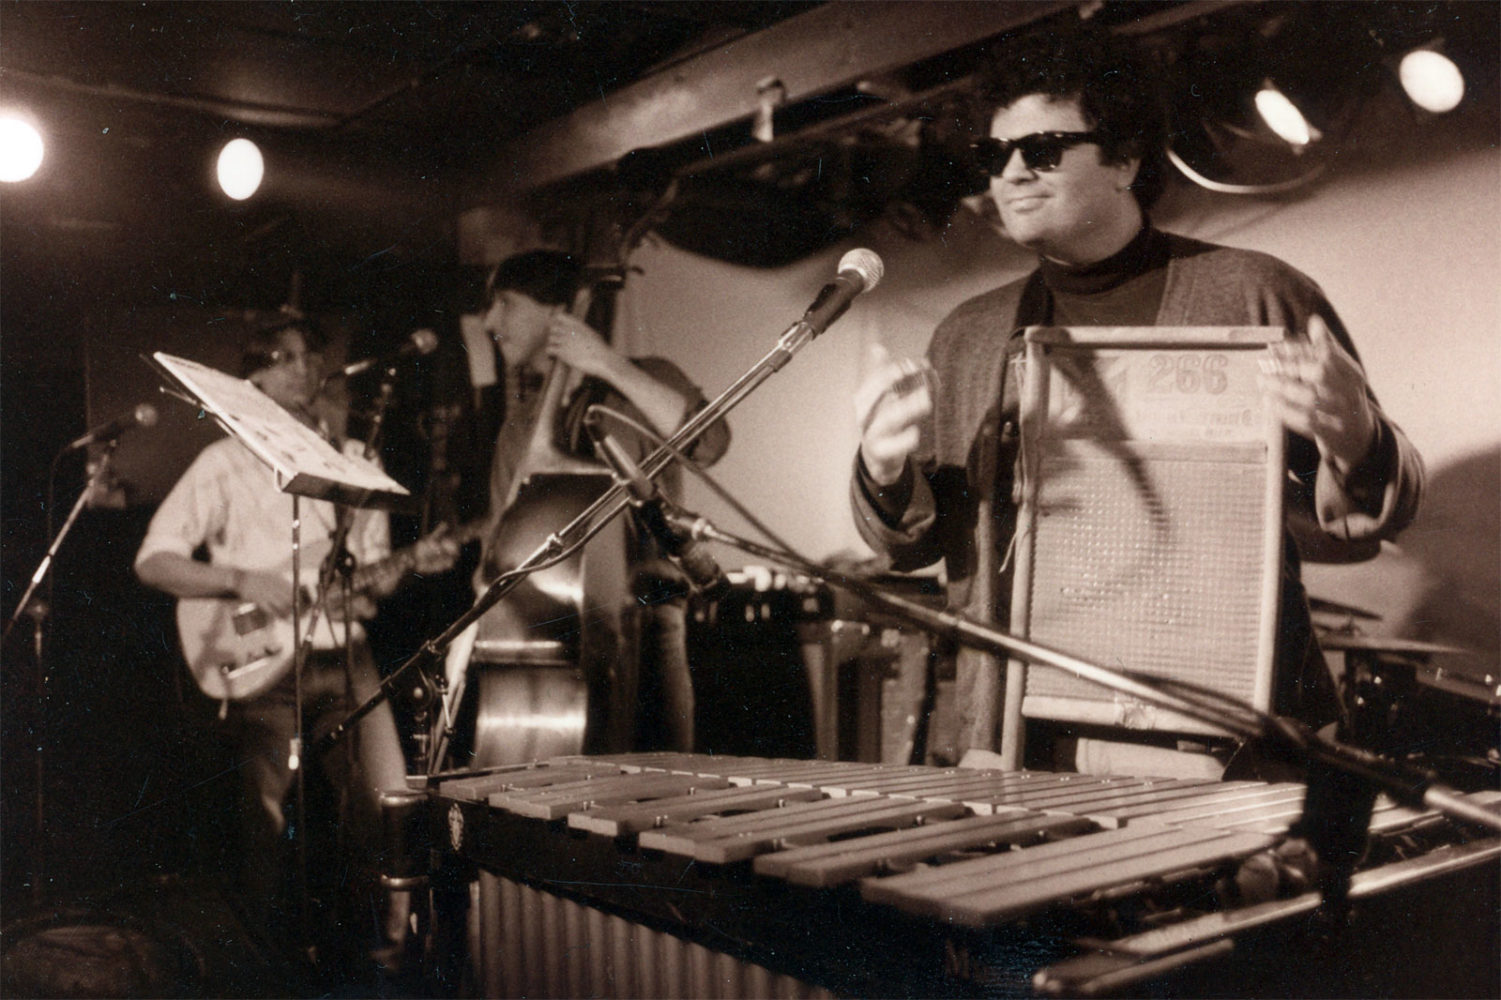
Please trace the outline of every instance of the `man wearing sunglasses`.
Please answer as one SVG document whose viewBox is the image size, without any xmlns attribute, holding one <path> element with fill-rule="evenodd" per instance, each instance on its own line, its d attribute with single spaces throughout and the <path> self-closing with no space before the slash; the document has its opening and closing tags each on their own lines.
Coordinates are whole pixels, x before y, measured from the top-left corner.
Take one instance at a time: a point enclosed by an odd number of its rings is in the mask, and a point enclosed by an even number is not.
<svg viewBox="0 0 1501 1000">
<path fill-rule="evenodd" d="M 851 489 L 856 523 L 864 538 L 899 570 L 914 570 L 945 559 L 952 605 L 979 619 L 1008 623 L 1011 584 L 1005 555 L 1015 533 L 1014 468 L 1018 456 L 1019 332 L 1028 325 L 1123 326 L 1281 326 L 1290 340 L 1276 346 L 1263 387 L 1288 431 L 1288 530 L 1307 523 L 1313 534 L 1287 541 L 1275 667 L 1274 710 L 1317 727 L 1336 721 L 1341 708 L 1314 637 L 1299 574 L 1299 549 L 1311 542 L 1367 557 L 1412 520 L 1424 478 L 1421 460 L 1400 430 L 1379 410 L 1344 327 L 1314 281 L 1266 254 L 1222 247 L 1153 229 L 1147 213 L 1165 188 L 1163 120 L 1146 74 L 1110 36 L 1083 30 L 1016 39 L 1002 48 L 982 92 L 990 133 L 974 145 L 977 166 L 989 175 L 989 192 L 1008 237 L 1038 254 L 1038 267 L 1027 276 L 961 304 L 936 328 L 927 353 L 935 379 L 912 380 L 913 362 L 879 354 L 854 398 L 862 437 Z M 988 654 L 963 649 L 957 665 L 958 751 L 996 746 L 1002 697 L 1001 664 Z"/>
</svg>

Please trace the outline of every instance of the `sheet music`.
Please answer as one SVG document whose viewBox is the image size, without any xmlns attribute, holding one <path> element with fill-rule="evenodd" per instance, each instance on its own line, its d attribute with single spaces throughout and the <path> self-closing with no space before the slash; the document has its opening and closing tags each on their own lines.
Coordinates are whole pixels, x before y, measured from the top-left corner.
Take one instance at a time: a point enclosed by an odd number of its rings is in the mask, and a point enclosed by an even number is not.
<svg viewBox="0 0 1501 1000">
<path fill-rule="evenodd" d="M 388 506 L 409 495 L 408 491 L 370 462 L 356 456 L 343 454 L 248 381 L 186 359 L 158 352 L 152 355 L 161 368 L 226 425 L 230 432 L 273 469 L 279 489 L 285 492 L 359 506 Z"/>
</svg>

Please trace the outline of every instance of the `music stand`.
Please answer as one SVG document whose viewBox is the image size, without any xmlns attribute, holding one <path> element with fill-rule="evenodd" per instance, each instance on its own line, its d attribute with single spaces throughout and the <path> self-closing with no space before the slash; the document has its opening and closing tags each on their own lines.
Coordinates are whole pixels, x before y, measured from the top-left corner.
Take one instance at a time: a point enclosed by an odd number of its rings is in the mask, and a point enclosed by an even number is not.
<svg viewBox="0 0 1501 1000">
<path fill-rule="evenodd" d="M 233 377 L 210 367 L 157 351 L 147 362 L 189 397 L 188 401 L 204 410 L 273 470 L 279 491 L 356 507 L 397 508 L 406 506 L 410 493 L 369 461 L 342 453 L 311 428 L 303 424 L 247 380 Z"/>
</svg>

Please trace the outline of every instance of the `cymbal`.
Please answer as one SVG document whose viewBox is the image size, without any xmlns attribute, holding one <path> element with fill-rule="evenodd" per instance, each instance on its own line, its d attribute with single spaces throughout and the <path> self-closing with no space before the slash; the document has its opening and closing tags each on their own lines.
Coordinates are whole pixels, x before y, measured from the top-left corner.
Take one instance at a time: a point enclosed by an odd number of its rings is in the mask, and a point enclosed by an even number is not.
<svg viewBox="0 0 1501 1000">
<path fill-rule="evenodd" d="M 1335 614 L 1375 621 L 1382 619 L 1380 614 L 1357 607 L 1314 596 L 1308 594 L 1308 599 L 1310 610 L 1315 613 Z"/>
<path fill-rule="evenodd" d="M 1424 654 L 1465 654 L 1473 652 L 1465 648 L 1423 641 L 1384 636 L 1357 635 L 1337 632 L 1320 632 L 1318 638 L 1320 646 L 1326 650 L 1359 651 Z"/>
</svg>

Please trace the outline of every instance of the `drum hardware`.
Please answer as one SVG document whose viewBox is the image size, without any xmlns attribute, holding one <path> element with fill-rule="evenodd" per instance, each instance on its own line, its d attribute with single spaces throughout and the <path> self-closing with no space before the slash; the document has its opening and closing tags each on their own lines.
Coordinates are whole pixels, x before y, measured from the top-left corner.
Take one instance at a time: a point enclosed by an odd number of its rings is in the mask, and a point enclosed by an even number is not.
<svg viewBox="0 0 1501 1000">
<path fill-rule="evenodd" d="M 1370 738 L 1379 740 L 1392 729 L 1405 700 L 1419 693 L 1419 684 L 1483 704 L 1493 713 L 1501 709 L 1501 677 L 1478 669 L 1466 669 L 1480 660 L 1475 650 L 1453 644 L 1392 636 L 1366 634 L 1353 622 L 1356 617 L 1379 621 L 1380 615 L 1351 606 L 1310 597 L 1311 610 L 1346 616 L 1347 622 L 1334 628 L 1314 621 L 1315 635 L 1321 650 L 1343 654 L 1345 668 L 1341 681 L 1348 710 L 1360 729 Z M 1433 664 L 1432 657 L 1461 657 L 1459 663 Z"/>
<path fill-rule="evenodd" d="M 1327 650 L 1350 652 L 1389 653 L 1393 654 L 1425 656 L 1445 654 L 1472 654 L 1471 649 L 1427 641 L 1381 636 L 1373 636 L 1336 631 L 1322 632 L 1317 634 L 1320 646 Z"/>
<path fill-rule="evenodd" d="M 1374 621 L 1381 619 L 1381 615 L 1355 606 L 1309 595 L 1308 600 L 1310 611 L 1316 614 L 1324 614 L 1341 616 L 1353 619 L 1357 618 Z"/>
<path fill-rule="evenodd" d="M 1484 787 L 1494 785 L 1501 770 L 1501 740 L 1495 724 L 1501 716 L 1501 679 L 1484 669 L 1479 657 L 1461 647 L 1424 641 L 1344 634 L 1318 637 L 1322 648 L 1341 652 L 1344 661 L 1339 690 L 1347 712 L 1350 741 L 1400 759 L 1416 754 L 1441 779 L 1451 783 Z"/>
</svg>

